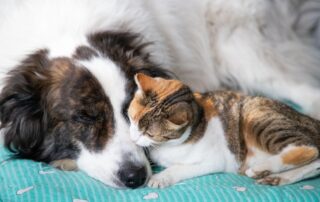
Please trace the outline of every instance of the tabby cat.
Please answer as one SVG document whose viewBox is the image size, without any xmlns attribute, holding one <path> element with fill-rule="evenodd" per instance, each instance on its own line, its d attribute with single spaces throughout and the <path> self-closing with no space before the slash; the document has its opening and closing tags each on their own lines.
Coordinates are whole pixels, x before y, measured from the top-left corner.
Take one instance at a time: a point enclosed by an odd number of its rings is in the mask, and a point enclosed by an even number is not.
<svg viewBox="0 0 320 202">
<path fill-rule="evenodd" d="M 192 177 L 218 172 L 237 172 L 256 179 L 258 183 L 272 185 L 282 185 L 296 182 L 320 174 L 320 161 L 319 157 L 320 139 L 320 121 L 301 114 L 284 104 L 267 98 L 246 96 L 236 92 L 228 91 L 221 91 L 201 93 L 193 93 L 188 86 L 177 80 L 168 80 L 161 78 L 153 78 L 143 74 L 136 74 L 135 79 L 138 89 L 130 105 L 128 113 L 131 122 L 130 135 L 131 139 L 141 146 L 149 148 L 151 160 L 167 169 L 152 176 L 147 185 L 162 188 Z"/>
</svg>

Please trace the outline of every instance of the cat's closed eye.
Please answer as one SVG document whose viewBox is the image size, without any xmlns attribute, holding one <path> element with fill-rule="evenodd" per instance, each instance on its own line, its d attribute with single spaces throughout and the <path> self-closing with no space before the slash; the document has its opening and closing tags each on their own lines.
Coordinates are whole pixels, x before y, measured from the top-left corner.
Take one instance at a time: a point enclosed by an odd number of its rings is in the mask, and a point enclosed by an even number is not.
<svg viewBox="0 0 320 202">
<path fill-rule="evenodd" d="M 146 131 L 145 133 L 144 131 L 144 135 L 148 136 L 149 137 L 153 137 L 154 135 L 150 132 Z"/>
</svg>

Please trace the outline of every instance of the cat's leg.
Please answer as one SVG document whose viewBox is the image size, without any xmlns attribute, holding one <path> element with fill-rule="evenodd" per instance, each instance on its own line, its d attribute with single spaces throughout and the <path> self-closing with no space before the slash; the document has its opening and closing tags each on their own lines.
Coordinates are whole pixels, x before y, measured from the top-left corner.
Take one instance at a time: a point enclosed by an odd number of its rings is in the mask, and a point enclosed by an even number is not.
<svg viewBox="0 0 320 202">
<path fill-rule="evenodd" d="M 280 153 L 272 156 L 260 162 L 255 164 L 246 170 L 245 173 L 248 177 L 256 178 L 257 179 L 262 178 L 269 175 L 269 174 L 282 172 L 291 169 L 304 165 L 314 160 L 318 157 L 319 153 L 318 148 L 311 146 L 295 146 L 289 145 L 283 149 Z"/>
<path fill-rule="evenodd" d="M 56 160 L 51 162 L 50 165 L 58 169 L 65 171 L 73 171 L 78 169 L 76 161 L 72 159 L 59 159 L 61 160 Z"/>
<path fill-rule="evenodd" d="M 316 160 L 308 164 L 291 170 L 276 174 L 272 174 L 256 181 L 260 184 L 271 185 L 283 185 L 290 184 L 306 179 L 314 177 L 320 175 L 320 160 Z"/>
<path fill-rule="evenodd" d="M 157 188 L 163 188 L 174 184 L 187 179 L 212 173 L 224 171 L 220 168 L 216 167 L 216 165 L 200 163 L 201 164 L 177 164 L 167 168 L 159 173 L 152 175 L 148 183 L 149 188 L 150 187 Z"/>
</svg>

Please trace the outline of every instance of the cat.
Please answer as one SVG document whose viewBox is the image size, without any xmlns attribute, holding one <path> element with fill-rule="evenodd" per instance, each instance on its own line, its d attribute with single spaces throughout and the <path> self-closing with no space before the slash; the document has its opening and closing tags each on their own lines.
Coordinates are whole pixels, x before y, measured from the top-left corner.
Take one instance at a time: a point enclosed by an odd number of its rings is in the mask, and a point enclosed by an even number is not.
<svg viewBox="0 0 320 202">
<path fill-rule="evenodd" d="M 148 148 L 151 160 L 160 165 L 167 168 L 152 176 L 147 185 L 156 188 L 162 188 L 193 177 L 219 172 L 230 172 L 243 174 L 255 179 L 261 184 L 272 185 L 281 185 L 290 184 L 320 174 L 320 161 L 319 157 L 320 139 L 320 121 L 299 113 L 286 105 L 277 101 L 262 97 L 247 96 L 237 92 L 227 91 L 220 91 L 201 93 L 193 93 L 189 87 L 177 80 L 154 78 L 141 73 L 134 76 L 138 88 L 130 105 L 128 111 L 131 124 L 130 131 L 130 137 L 136 144 Z"/>
</svg>

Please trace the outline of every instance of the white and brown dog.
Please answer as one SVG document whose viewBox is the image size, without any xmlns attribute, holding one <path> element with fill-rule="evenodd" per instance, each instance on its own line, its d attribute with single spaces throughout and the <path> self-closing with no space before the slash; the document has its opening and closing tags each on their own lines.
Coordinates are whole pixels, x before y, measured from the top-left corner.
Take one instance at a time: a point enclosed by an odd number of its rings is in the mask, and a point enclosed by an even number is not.
<svg viewBox="0 0 320 202">
<path fill-rule="evenodd" d="M 51 163 L 65 169 L 78 168 L 86 172 L 91 176 L 111 186 L 136 188 L 144 184 L 150 175 L 150 167 L 142 149 L 136 146 L 129 138 L 129 124 L 127 120 L 127 109 L 136 87 L 133 81 L 134 74 L 142 72 L 151 76 L 168 77 L 172 76 L 167 70 L 173 72 L 187 84 L 200 91 L 223 87 L 238 88 L 248 93 L 257 92 L 280 98 L 289 99 L 301 106 L 307 113 L 320 117 L 320 101 L 320 53 L 311 41 L 316 40 L 311 32 L 317 30 L 316 25 L 300 26 L 304 15 L 299 14 L 302 3 L 313 2 L 319 8 L 319 2 L 311 0 L 307 1 L 291 0 L 276 1 L 270 0 L 239 0 L 235 1 L 213 0 L 165 0 L 159 1 L 133 0 L 54 0 L 2 0 L 0 7 L 0 110 L 1 132 L 4 136 L 6 146 L 17 152 L 20 157 Z M 315 14 L 312 18 L 316 22 L 320 15 Z"/>
</svg>

